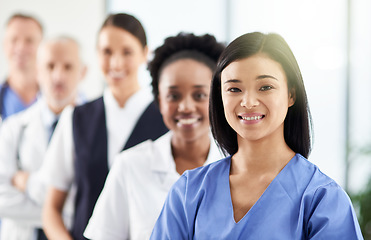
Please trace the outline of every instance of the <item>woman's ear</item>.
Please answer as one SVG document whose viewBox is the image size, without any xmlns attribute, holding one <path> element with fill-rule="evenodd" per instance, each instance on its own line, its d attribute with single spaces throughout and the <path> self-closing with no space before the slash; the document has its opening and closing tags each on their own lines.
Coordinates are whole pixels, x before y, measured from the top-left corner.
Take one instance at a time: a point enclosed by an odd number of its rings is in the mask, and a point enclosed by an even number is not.
<svg viewBox="0 0 371 240">
<path fill-rule="evenodd" d="M 291 88 L 289 92 L 289 107 L 293 106 L 296 100 L 296 92 L 294 88 Z"/>
</svg>

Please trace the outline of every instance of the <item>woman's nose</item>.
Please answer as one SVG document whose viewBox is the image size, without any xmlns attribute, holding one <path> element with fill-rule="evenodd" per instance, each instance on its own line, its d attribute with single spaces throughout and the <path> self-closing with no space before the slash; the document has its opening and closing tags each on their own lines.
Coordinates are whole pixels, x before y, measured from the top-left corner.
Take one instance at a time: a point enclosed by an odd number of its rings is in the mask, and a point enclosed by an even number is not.
<svg viewBox="0 0 371 240">
<path fill-rule="evenodd" d="M 112 69 L 116 69 L 121 68 L 122 64 L 123 66 L 124 61 L 123 57 L 119 55 L 115 55 L 111 57 L 110 60 L 110 66 Z"/>
<path fill-rule="evenodd" d="M 186 97 L 182 99 L 179 104 L 178 109 L 179 112 L 191 112 L 195 110 L 195 106 L 194 101 L 191 97 Z"/>
<path fill-rule="evenodd" d="M 251 109 L 259 105 L 259 102 L 256 96 L 257 95 L 252 92 L 249 93 L 245 93 L 241 101 L 241 105 L 242 107 L 246 107 L 247 109 Z"/>
</svg>

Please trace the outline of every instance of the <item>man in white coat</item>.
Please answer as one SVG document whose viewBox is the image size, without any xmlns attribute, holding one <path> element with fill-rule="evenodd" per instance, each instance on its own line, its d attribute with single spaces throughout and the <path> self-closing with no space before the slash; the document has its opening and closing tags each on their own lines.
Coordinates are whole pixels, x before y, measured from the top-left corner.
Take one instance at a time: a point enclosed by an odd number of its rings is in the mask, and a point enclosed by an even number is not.
<svg viewBox="0 0 371 240">
<path fill-rule="evenodd" d="M 86 69 L 81 60 L 79 47 L 76 41 L 68 37 L 59 37 L 44 42 L 40 47 L 37 61 L 38 79 L 40 85 L 41 93 L 36 103 L 28 109 L 12 116 L 5 120 L 0 130 L 0 215 L 2 222 L 1 239 L 8 240 L 24 240 L 43 239 L 41 218 L 42 206 L 46 190 L 41 171 L 44 155 L 59 116 L 63 109 L 68 105 L 79 104 L 78 94 L 78 83 L 83 79 Z"/>
</svg>

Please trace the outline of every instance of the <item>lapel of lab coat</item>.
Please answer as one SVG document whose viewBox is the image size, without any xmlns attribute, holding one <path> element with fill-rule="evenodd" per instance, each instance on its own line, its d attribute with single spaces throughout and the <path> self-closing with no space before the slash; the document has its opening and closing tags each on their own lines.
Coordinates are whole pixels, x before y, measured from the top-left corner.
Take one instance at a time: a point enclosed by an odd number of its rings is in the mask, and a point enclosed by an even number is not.
<svg viewBox="0 0 371 240">
<path fill-rule="evenodd" d="M 41 116 L 41 100 L 40 100 L 32 106 L 25 113 L 22 120 L 22 125 L 26 126 L 23 133 L 19 143 L 20 144 L 20 158 L 21 164 L 24 168 L 24 170 L 33 171 L 37 170 L 41 166 L 43 159 L 45 153 L 47 148 L 47 130 L 42 121 Z"/>
<path fill-rule="evenodd" d="M 162 189 L 168 191 L 173 184 L 180 176 L 177 172 L 171 149 L 171 144 L 172 132 L 170 131 L 155 141 L 153 145 L 153 157 L 150 158 L 150 164 L 151 172 L 154 176 L 153 180 L 154 179 L 158 179 L 160 185 Z"/>
<path fill-rule="evenodd" d="M 151 159 L 150 165 L 152 174 L 159 175 L 153 179 L 160 179 L 160 184 L 164 189 L 169 190 L 172 185 L 178 180 L 180 176 L 176 169 L 175 162 L 172 155 L 171 146 L 171 142 L 172 132 L 170 131 L 164 135 L 154 142 L 154 151 L 153 157 L 149 158 Z M 205 165 L 224 158 L 221 152 L 218 148 L 210 132 L 210 147 L 208 156 L 204 164 Z"/>
</svg>

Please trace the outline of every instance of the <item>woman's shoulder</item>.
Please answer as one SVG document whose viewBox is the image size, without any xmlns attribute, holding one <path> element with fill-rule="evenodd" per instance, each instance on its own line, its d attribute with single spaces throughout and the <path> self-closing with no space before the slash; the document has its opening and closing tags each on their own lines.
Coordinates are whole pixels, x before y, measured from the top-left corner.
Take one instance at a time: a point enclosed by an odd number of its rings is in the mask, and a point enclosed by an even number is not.
<svg viewBox="0 0 371 240">
<path fill-rule="evenodd" d="M 286 181 L 290 181 L 295 182 L 297 190 L 302 189 L 302 194 L 312 200 L 310 201 L 317 201 L 314 199 L 325 198 L 332 198 L 334 195 L 340 202 L 340 200 L 348 202 L 349 198 L 347 194 L 339 184 L 329 176 L 322 172 L 318 166 L 308 160 L 304 157 L 299 154 L 297 154 L 289 169 L 291 177 L 287 177 Z"/>
<path fill-rule="evenodd" d="M 84 111 L 92 111 L 96 110 L 98 106 L 100 106 L 104 107 L 103 96 L 99 96 L 82 104 L 75 107 L 74 110 L 78 112 Z"/>
<path fill-rule="evenodd" d="M 297 174 L 301 176 L 301 178 L 305 177 L 304 178 L 308 179 L 309 186 L 311 186 L 315 188 L 317 187 L 326 186 L 334 186 L 339 187 L 339 185 L 333 179 L 323 172 L 322 172 L 318 166 L 311 162 L 306 158 L 299 154 L 296 154 L 294 163 L 293 164 L 293 168 L 299 173 Z"/>
<path fill-rule="evenodd" d="M 208 196 L 209 194 L 213 195 L 218 188 L 222 186 L 225 187 L 225 183 L 228 183 L 229 176 L 230 162 L 230 157 L 226 157 L 217 161 L 201 167 L 192 170 L 188 170 L 184 172 L 178 180 L 172 187 L 169 194 L 173 199 L 178 199 L 181 203 L 187 205 L 188 210 L 197 208 L 198 203 L 204 199 L 206 192 Z M 191 202 L 187 200 L 192 199 Z"/>
<path fill-rule="evenodd" d="M 324 239 L 334 239 L 339 236 L 343 239 L 362 239 L 355 212 L 354 211 L 352 203 L 346 191 L 334 180 L 321 171 L 316 165 L 310 162 L 305 158 L 297 154 L 296 162 L 297 161 L 296 167 L 297 166 L 303 182 L 301 183 L 304 187 L 304 193 L 297 199 L 300 199 L 300 206 L 303 206 L 303 216 L 310 228 L 309 234 L 308 238 L 313 238 L 320 237 Z M 296 192 L 300 192 L 298 188 L 296 188 Z M 295 186 L 301 186 L 300 183 Z"/>
<path fill-rule="evenodd" d="M 170 137 L 172 136 L 168 133 L 155 140 L 149 139 L 134 146 L 118 154 L 115 159 L 114 165 L 118 165 L 122 168 L 141 168 L 150 167 L 150 164 L 154 161 L 162 161 L 164 157 L 164 149 L 170 148 Z"/>
<path fill-rule="evenodd" d="M 114 165 L 127 166 L 134 165 L 132 164 L 137 165 L 139 162 L 148 161 L 148 157 L 152 157 L 153 156 L 154 148 L 154 144 L 153 140 L 149 139 L 122 152 L 117 155 L 115 160 Z"/>
<path fill-rule="evenodd" d="M 207 165 L 203 166 L 190 170 L 185 171 L 183 175 L 189 181 L 202 181 L 202 179 L 208 178 L 212 178 L 216 176 L 220 176 L 222 174 L 226 172 L 229 174 L 230 163 L 231 157 L 229 156 L 222 159 L 220 159 Z"/>
</svg>

